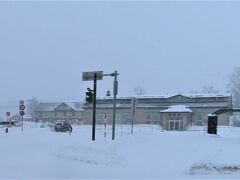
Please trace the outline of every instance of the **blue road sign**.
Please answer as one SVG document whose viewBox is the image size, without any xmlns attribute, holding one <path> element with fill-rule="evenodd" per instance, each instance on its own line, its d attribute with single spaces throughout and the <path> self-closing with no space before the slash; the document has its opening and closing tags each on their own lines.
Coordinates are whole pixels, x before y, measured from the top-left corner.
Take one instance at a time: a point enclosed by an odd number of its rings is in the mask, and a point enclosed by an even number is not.
<svg viewBox="0 0 240 180">
<path fill-rule="evenodd" d="M 24 116 L 25 112 L 24 111 L 20 111 L 20 115 L 23 116 Z"/>
</svg>

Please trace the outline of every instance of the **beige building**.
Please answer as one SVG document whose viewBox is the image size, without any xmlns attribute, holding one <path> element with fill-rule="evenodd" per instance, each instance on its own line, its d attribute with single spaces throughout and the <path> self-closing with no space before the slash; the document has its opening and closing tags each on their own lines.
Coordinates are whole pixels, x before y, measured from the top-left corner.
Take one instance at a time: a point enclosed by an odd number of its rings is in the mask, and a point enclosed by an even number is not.
<svg viewBox="0 0 240 180">
<path fill-rule="evenodd" d="M 170 130 L 184 130 L 191 125 L 203 125 L 205 124 L 209 114 L 224 108 L 232 108 L 232 98 L 231 94 L 187 94 L 176 94 L 178 95 L 156 96 L 146 96 L 124 97 L 117 97 L 116 124 L 131 124 L 133 118 L 134 124 L 157 124 L 161 125 L 163 129 Z M 44 121 L 53 122 L 57 120 L 69 120 L 77 124 L 92 124 L 92 104 L 86 103 L 81 103 L 40 103 L 36 112 L 37 121 Z M 106 118 L 108 124 L 112 124 L 113 110 L 113 97 L 106 97 L 102 98 L 98 98 L 96 106 L 96 124 L 103 124 Z M 232 113 L 228 112 L 218 116 L 218 125 L 229 125 L 230 117 Z"/>
<path fill-rule="evenodd" d="M 66 120 L 71 122 L 75 124 L 82 124 L 83 122 L 83 114 L 82 109 L 83 103 L 75 102 L 77 103 L 67 103 L 61 102 L 63 103 L 39 103 L 39 105 L 36 111 L 35 110 L 36 119 L 34 120 L 38 121 L 49 122 L 53 122 L 59 120 Z"/>
<path fill-rule="evenodd" d="M 232 98 L 231 94 L 187 94 L 176 94 L 178 95 L 158 96 L 147 96 L 125 97 L 117 97 L 116 124 L 130 124 L 134 118 L 134 124 L 160 124 L 164 129 L 171 130 L 182 130 L 186 129 L 190 125 L 202 125 L 207 121 L 208 115 L 220 109 L 225 108 L 232 108 Z M 105 115 L 106 115 L 108 124 L 111 124 L 112 120 L 113 108 L 113 101 L 112 97 L 105 97 L 97 99 L 96 110 L 96 122 L 99 124 L 103 124 Z M 92 104 L 86 103 L 82 106 L 83 110 L 83 124 L 92 124 Z M 218 125 L 229 125 L 229 120 L 232 113 L 226 113 L 218 116 Z M 181 107 L 182 111 L 176 112 L 172 111 L 177 107 Z"/>
</svg>

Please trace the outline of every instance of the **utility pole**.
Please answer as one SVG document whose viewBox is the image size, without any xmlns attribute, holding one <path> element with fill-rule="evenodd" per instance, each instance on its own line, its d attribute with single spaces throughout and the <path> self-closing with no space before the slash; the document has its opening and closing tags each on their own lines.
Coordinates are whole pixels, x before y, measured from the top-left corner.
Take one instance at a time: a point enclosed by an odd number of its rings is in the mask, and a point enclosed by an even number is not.
<svg viewBox="0 0 240 180">
<path fill-rule="evenodd" d="M 113 115 L 112 130 L 112 140 L 116 139 L 115 138 L 115 126 L 116 110 L 116 97 L 118 89 L 118 85 L 117 76 L 118 74 L 116 70 L 112 75 L 114 76 L 114 83 L 113 92 L 114 90 L 113 94 L 114 92 L 113 107 Z"/>
<path fill-rule="evenodd" d="M 132 123 L 131 130 L 131 134 L 133 134 L 133 127 L 135 115 L 136 102 L 136 98 L 134 98 L 136 97 L 132 98 Z"/>
</svg>

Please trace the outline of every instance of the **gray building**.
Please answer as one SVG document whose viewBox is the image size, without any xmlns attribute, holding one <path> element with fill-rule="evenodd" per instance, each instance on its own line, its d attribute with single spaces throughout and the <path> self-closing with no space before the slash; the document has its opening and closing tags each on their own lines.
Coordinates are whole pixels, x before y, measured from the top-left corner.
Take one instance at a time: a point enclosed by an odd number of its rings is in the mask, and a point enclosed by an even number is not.
<svg viewBox="0 0 240 180">
<path fill-rule="evenodd" d="M 75 124 L 82 124 L 83 122 L 83 112 L 82 114 L 83 108 L 82 110 L 83 103 L 75 102 L 71 103 L 67 103 L 61 102 L 63 103 L 39 103 L 39 105 L 36 111 L 35 110 L 36 120 L 35 118 L 36 121 L 49 122 L 53 122 L 59 120 L 66 120 L 71 122 Z"/>
<path fill-rule="evenodd" d="M 231 94 L 176 94 L 178 95 L 156 96 L 147 96 L 125 97 L 117 97 L 116 124 L 126 124 L 131 123 L 133 118 L 135 124 L 160 124 L 164 129 L 171 130 L 182 130 L 186 129 L 190 125 L 205 125 L 208 115 L 220 109 L 225 108 L 232 108 L 232 98 Z M 105 97 L 103 98 L 98 98 L 96 106 L 96 122 L 99 124 L 103 124 L 105 115 L 109 125 L 112 121 L 113 107 L 113 101 L 112 97 Z M 92 124 L 92 104 L 86 103 L 82 106 L 83 110 L 83 124 Z M 231 113 L 226 113 L 218 116 L 218 125 L 229 125 Z M 175 112 L 176 107 L 181 107 L 179 111 Z"/>
</svg>

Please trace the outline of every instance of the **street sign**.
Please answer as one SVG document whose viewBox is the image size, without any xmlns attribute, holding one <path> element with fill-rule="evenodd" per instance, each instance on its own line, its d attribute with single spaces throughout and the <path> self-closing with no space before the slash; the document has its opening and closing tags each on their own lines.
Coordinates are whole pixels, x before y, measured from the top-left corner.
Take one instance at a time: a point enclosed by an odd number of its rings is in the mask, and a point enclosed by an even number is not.
<svg viewBox="0 0 240 180">
<path fill-rule="evenodd" d="M 24 116 L 25 112 L 23 111 L 21 111 L 19 112 L 21 116 Z"/>
<path fill-rule="evenodd" d="M 10 112 L 6 112 L 6 116 L 10 116 Z"/>
<path fill-rule="evenodd" d="M 102 80 L 103 78 L 103 71 L 93 71 L 89 72 L 83 72 L 82 75 L 82 81 L 90 81 L 94 80 L 94 74 L 97 73 L 97 80 Z"/>
<path fill-rule="evenodd" d="M 25 111 L 25 105 L 21 104 L 19 107 L 19 109 L 23 111 L 24 109 Z"/>
<path fill-rule="evenodd" d="M 20 106 L 22 104 L 23 106 L 24 102 L 23 99 L 22 101 L 21 99 L 19 102 Z"/>
</svg>

